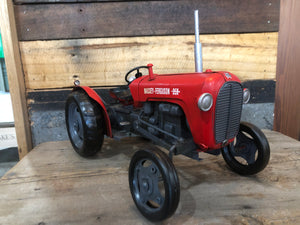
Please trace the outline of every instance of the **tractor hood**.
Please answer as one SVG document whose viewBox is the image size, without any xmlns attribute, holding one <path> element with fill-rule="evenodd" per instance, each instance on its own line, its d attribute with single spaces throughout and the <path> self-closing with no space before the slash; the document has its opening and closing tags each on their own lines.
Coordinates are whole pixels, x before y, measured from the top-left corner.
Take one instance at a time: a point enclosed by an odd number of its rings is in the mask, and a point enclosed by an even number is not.
<svg viewBox="0 0 300 225">
<path fill-rule="evenodd" d="M 198 148 L 205 151 L 207 150 L 221 148 L 222 144 L 215 141 L 215 114 L 217 98 L 222 87 L 227 86 L 238 86 L 241 91 L 242 89 L 239 79 L 234 75 L 228 72 L 214 72 L 208 71 L 203 73 L 171 74 L 165 75 L 143 76 L 133 81 L 129 86 L 136 107 L 142 106 L 144 102 L 152 101 L 159 102 L 169 102 L 180 106 L 184 112 L 195 143 L 200 147 Z M 198 102 L 200 98 L 205 92 L 211 95 L 213 99 L 212 107 L 208 110 L 201 110 L 198 106 Z M 238 99 L 242 99 L 242 94 L 238 96 Z"/>
<path fill-rule="evenodd" d="M 154 79 L 151 80 L 149 76 L 144 76 L 137 79 L 132 82 L 129 86 L 132 94 L 132 96 L 135 102 L 143 102 L 150 101 L 155 99 L 159 100 L 164 99 L 177 99 L 186 100 L 186 98 L 193 98 L 196 102 L 199 96 L 203 93 L 209 93 L 216 97 L 220 88 L 225 82 L 230 81 L 235 81 L 240 82 L 240 80 L 234 75 L 228 72 L 208 72 L 200 73 L 172 74 L 158 75 L 154 75 Z"/>
</svg>

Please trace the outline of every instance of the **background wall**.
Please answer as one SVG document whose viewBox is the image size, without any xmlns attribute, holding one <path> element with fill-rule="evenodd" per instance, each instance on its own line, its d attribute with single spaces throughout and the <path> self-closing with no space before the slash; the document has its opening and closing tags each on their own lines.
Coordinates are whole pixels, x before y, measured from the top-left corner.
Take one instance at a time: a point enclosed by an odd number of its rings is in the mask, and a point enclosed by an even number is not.
<svg viewBox="0 0 300 225">
<path fill-rule="evenodd" d="M 280 30 L 279 34 L 277 71 L 276 76 L 277 81 L 276 88 L 276 96 L 274 126 L 274 130 L 278 131 L 284 134 L 294 138 L 300 141 L 300 88 L 299 90 L 300 78 L 299 73 L 300 69 L 300 65 L 299 61 L 300 57 L 300 14 L 298 13 L 300 10 L 300 1 L 296 0 L 284 1 L 286 0 L 281 0 L 280 15 Z"/>
<path fill-rule="evenodd" d="M 154 73 L 177 73 L 194 71 L 194 60 L 193 56 L 194 32 L 193 10 L 198 8 L 200 17 L 200 39 L 203 45 L 203 69 L 222 70 L 230 71 L 239 76 L 245 87 L 249 87 L 252 94 L 251 103 L 245 106 L 242 118 L 255 124 L 262 128 L 272 129 L 274 105 L 276 65 L 278 35 L 279 13 L 279 0 L 254 0 L 250 1 L 236 0 L 201 0 L 151 1 L 120 1 L 98 0 L 89 1 L 73 0 L 14 0 L 14 10 L 26 90 L 26 96 L 33 142 L 34 146 L 42 142 L 67 139 L 64 118 L 64 103 L 75 78 L 79 78 L 82 85 L 97 86 L 108 86 L 125 84 L 124 76 L 129 69 L 136 66 L 154 63 Z"/>
</svg>

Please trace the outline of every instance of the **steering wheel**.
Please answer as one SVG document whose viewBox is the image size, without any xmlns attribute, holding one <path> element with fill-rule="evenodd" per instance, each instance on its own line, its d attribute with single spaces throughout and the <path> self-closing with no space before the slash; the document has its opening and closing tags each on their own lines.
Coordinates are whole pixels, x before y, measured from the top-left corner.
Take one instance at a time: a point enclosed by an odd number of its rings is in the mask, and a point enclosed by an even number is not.
<svg viewBox="0 0 300 225">
<path fill-rule="evenodd" d="M 142 75 L 142 74 L 139 70 L 143 68 L 147 68 L 148 70 L 148 66 L 140 66 L 136 67 L 128 71 L 125 76 L 125 81 L 129 84 L 134 80 L 129 81 L 131 80 L 127 79 L 131 77 L 129 76 L 132 72 L 136 70 L 138 72 L 135 74 L 135 78 L 141 77 Z"/>
</svg>

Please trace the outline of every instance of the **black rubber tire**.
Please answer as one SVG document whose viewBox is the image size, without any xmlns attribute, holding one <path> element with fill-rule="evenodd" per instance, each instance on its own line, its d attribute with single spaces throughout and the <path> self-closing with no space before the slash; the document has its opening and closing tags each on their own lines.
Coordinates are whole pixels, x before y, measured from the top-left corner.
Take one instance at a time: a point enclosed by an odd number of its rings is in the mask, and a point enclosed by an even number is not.
<svg viewBox="0 0 300 225">
<path fill-rule="evenodd" d="M 99 152 L 102 146 L 104 137 L 104 132 L 105 126 L 102 111 L 98 104 L 90 98 L 88 96 L 85 92 L 78 90 L 80 91 L 73 91 L 68 97 L 66 102 L 65 111 L 66 125 L 70 141 L 75 151 L 80 155 L 84 157 L 89 157 L 94 155 Z"/>
<path fill-rule="evenodd" d="M 129 168 L 129 184 L 132 197 L 138 209 L 148 220 L 153 221 L 161 221 L 168 218 L 173 215 L 177 208 L 180 198 L 180 186 L 178 177 L 174 166 L 172 162 L 168 156 L 163 152 L 157 149 L 150 150 L 140 150 L 135 153 L 131 160 Z M 142 168 L 151 168 L 151 174 L 154 167 L 154 171 L 160 170 L 152 176 L 161 176 L 162 180 L 158 178 L 159 182 L 163 182 L 163 188 L 164 196 L 158 195 L 164 197 L 163 202 L 159 197 L 158 201 L 162 203 L 155 206 L 151 205 L 148 201 L 144 203 L 142 202 L 144 197 L 141 194 L 145 185 L 142 187 L 137 177 L 137 176 L 141 179 L 145 179 L 149 181 L 147 187 L 153 186 L 153 192 L 150 190 L 147 192 L 152 194 L 155 190 L 155 180 L 150 180 L 152 175 L 148 176 L 143 176 L 139 167 L 144 161 L 152 162 L 151 166 Z M 159 191 L 160 195 L 162 193 Z M 157 199 L 156 197 L 153 198 Z"/>
<path fill-rule="evenodd" d="M 225 161 L 232 170 L 237 173 L 241 175 L 252 175 L 257 173 L 263 170 L 267 165 L 269 161 L 270 157 L 270 149 L 269 144 L 267 139 L 261 130 L 253 124 L 245 122 L 241 122 L 239 132 L 242 132 L 246 134 L 252 138 L 256 147 L 257 154 L 257 158 L 256 158 L 254 163 L 249 164 L 245 165 L 236 160 L 235 156 L 232 153 L 234 146 L 233 144 L 227 146 L 223 148 L 222 149 L 222 155 Z"/>
</svg>

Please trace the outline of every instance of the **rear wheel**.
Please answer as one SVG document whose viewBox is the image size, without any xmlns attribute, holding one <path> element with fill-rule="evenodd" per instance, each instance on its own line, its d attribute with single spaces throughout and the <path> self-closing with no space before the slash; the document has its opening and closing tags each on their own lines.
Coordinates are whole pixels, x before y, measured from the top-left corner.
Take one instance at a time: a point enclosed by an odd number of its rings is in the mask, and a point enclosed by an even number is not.
<svg viewBox="0 0 300 225">
<path fill-rule="evenodd" d="M 69 137 L 72 145 L 76 152 L 80 155 L 84 157 L 92 156 L 96 154 L 101 148 L 103 143 L 104 135 L 104 125 L 103 116 L 101 110 L 97 104 L 91 99 L 82 91 L 73 91 L 68 97 L 66 104 L 65 110 L 66 124 Z"/>
<path fill-rule="evenodd" d="M 131 160 L 129 171 L 129 181 L 131 193 L 134 201 L 138 209 L 145 217 L 151 221 L 161 221 L 171 216 L 176 211 L 180 197 L 180 191 L 179 180 L 174 165 L 167 155 L 158 149 L 151 150 L 141 150 L 135 153 Z"/>
<path fill-rule="evenodd" d="M 269 161 L 270 155 L 270 148 L 267 139 L 261 130 L 252 124 L 244 122 L 240 123 L 240 129 L 235 141 L 235 142 L 223 148 L 222 149 L 222 154 L 224 159 L 230 168 L 235 172 L 242 175 L 252 175 L 257 173 L 263 170 L 267 165 Z"/>
</svg>

